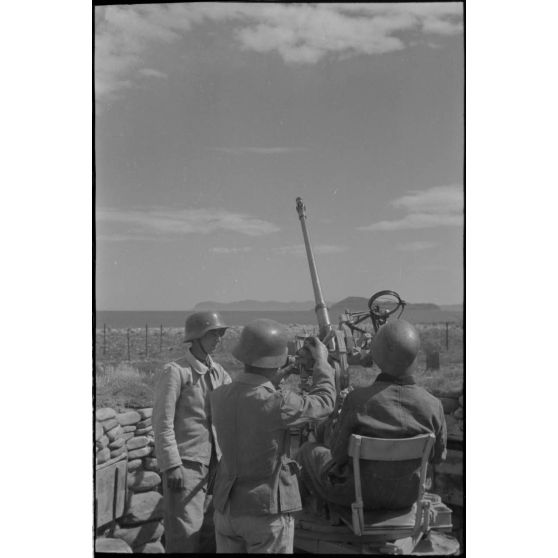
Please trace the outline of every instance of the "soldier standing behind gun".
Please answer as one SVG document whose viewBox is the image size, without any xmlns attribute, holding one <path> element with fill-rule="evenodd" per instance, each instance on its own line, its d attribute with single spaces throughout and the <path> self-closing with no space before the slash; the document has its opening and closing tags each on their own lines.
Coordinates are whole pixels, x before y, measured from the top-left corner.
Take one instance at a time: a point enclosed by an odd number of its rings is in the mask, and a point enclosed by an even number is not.
<svg viewBox="0 0 558 558">
<path fill-rule="evenodd" d="M 193 553 L 214 551 L 213 532 L 210 506 L 211 498 L 207 496 L 209 479 L 214 471 L 218 457 L 218 451 L 213 438 L 209 405 L 209 393 L 220 386 L 231 382 L 231 378 L 221 365 L 212 360 L 210 355 L 216 348 L 227 327 L 218 312 L 200 312 L 190 315 L 186 322 L 186 340 L 192 343 L 186 350 L 184 357 L 166 365 L 157 384 L 153 413 L 153 428 L 155 436 L 155 451 L 160 469 L 163 473 L 163 492 L 165 539 L 166 553 Z M 202 524 L 204 533 L 209 530 L 209 541 L 202 541 Z"/>
<path fill-rule="evenodd" d="M 232 355 L 245 364 L 245 372 L 233 383 L 217 389 L 210 397 L 213 421 L 222 455 L 214 487 L 215 525 L 217 553 L 293 553 L 294 520 L 291 514 L 302 509 L 297 478 L 298 465 L 288 458 L 289 440 L 289 427 L 324 419 L 332 412 L 335 398 L 334 371 L 327 361 L 327 348 L 316 338 L 311 338 L 308 347 L 314 359 L 313 385 L 307 396 L 292 392 L 284 393 L 277 388 L 285 372 L 281 368 L 287 361 L 287 333 L 285 328 L 273 320 L 259 319 L 248 324 L 243 330 Z"/>
</svg>

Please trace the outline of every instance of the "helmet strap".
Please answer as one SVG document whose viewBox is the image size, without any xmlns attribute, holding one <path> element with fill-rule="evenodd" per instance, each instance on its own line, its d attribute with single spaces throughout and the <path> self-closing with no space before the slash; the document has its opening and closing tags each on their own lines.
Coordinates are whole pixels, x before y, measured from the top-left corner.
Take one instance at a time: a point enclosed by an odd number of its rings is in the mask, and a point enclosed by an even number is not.
<svg viewBox="0 0 558 558">
<path fill-rule="evenodd" d="M 206 364 L 209 358 L 209 353 L 207 353 L 199 339 L 194 339 L 191 344 L 190 351 L 196 359 L 205 364 Z"/>
</svg>

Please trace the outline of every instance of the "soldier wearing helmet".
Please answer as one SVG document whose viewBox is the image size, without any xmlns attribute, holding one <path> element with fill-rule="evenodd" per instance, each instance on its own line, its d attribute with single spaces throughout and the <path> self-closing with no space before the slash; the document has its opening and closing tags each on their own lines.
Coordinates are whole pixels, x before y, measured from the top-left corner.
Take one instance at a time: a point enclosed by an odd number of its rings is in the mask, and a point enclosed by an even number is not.
<svg viewBox="0 0 558 558">
<path fill-rule="evenodd" d="M 408 322 L 398 319 L 381 326 L 371 343 L 372 357 L 381 371 L 374 383 L 367 387 L 353 389 L 344 400 L 338 420 L 328 438 L 317 443 L 308 442 L 300 448 L 297 459 L 302 466 L 302 480 L 304 488 L 320 502 L 327 502 L 350 507 L 354 499 L 354 478 L 351 460 L 348 455 L 349 436 L 354 433 L 375 438 L 405 438 L 433 432 L 436 438 L 432 458 L 435 463 L 445 458 L 447 433 L 443 409 L 441 401 L 416 384 L 412 374 L 416 371 L 420 340 L 417 330 Z M 365 461 L 361 463 L 362 492 L 365 509 L 400 509 L 410 506 L 415 501 L 419 483 L 420 460 L 397 462 Z"/>
<path fill-rule="evenodd" d="M 212 417 L 222 455 L 218 469 L 214 488 L 215 528 L 218 553 L 293 553 L 294 520 L 291 514 L 301 509 L 301 504 L 297 476 L 298 465 L 288 457 L 290 427 L 324 419 L 332 412 L 335 398 L 334 371 L 327 361 L 328 349 L 316 338 L 310 338 L 308 348 L 314 359 L 312 390 L 306 395 L 279 390 L 278 386 L 286 370 L 288 337 L 286 328 L 272 320 L 260 319 L 252 322 L 243 329 L 238 343 L 233 350 L 233 356 L 244 363 L 244 373 L 232 384 L 223 386 L 211 394 Z"/>
<path fill-rule="evenodd" d="M 190 553 L 215 550 L 210 546 L 205 548 L 200 540 L 202 533 L 212 529 L 211 513 L 207 513 L 210 501 L 206 494 L 209 480 L 214 472 L 218 456 L 218 448 L 214 442 L 209 409 L 209 394 L 218 387 L 231 382 L 231 378 L 221 365 L 210 358 L 227 328 L 219 312 L 197 312 L 187 317 L 185 341 L 189 343 L 183 357 L 166 365 L 161 374 L 156 387 L 152 421 L 155 438 L 155 450 L 159 467 L 163 474 L 163 497 L 166 552 L 175 553 Z"/>
</svg>

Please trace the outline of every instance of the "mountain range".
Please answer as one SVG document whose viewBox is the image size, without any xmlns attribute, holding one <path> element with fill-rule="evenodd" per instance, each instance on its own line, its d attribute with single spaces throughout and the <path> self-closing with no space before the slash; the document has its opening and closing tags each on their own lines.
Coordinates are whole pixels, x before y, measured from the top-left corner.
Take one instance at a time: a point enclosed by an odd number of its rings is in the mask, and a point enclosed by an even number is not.
<svg viewBox="0 0 558 558">
<path fill-rule="evenodd" d="M 315 304 L 313 300 L 297 302 L 293 301 L 289 302 L 246 300 L 227 303 L 211 301 L 200 302 L 192 309 L 195 311 L 207 310 L 228 311 L 313 311 Z M 326 301 L 326 303 L 331 313 L 343 313 L 346 309 L 352 312 L 359 311 L 363 311 L 367 309 L 368 298 L 356 296 L 349 296 L 338 302 L 332 304 Z M 463 312 L 463 305 L 438 305 L 431 303 L 408 303 L 405 310 Z"/>
</svg>

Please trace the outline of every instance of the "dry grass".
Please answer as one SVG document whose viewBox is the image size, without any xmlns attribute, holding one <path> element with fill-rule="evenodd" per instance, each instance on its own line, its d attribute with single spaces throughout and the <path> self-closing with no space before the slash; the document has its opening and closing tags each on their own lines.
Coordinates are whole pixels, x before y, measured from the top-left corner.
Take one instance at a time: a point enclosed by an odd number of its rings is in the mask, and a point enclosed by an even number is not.
<svg viewBox="0 0 558 558">
<path fill-rule="evenodd" d="M 157 372 L 161 369 L 162 365 L 179 357 L 184 349 L 182 328 L 169 328 L 164 331 L 163 351 L 159 351 L 159 330 L 153 330 L 150 334 L 152 344 L 148 346 L 148 358 L 145 357 L 145 329 L 130 330 L 135 349 L 131 351 L 131 360 L 127 361 L 127 347 L 126 330 L 111 330 L 107 338 L 107 350 L 103 354 L 102 339 L 102 330 L 97 331 L 96 370 L 96 407 L 108 406 L 115 408 L 152 406 L 153 394 Z M 417 383 L 435 394 L 452 393 L 462 390 L 463 385 L 463 352 L 462 341 L 463 331 L 459 326 L 450 325 L 448 329 L 448 350 L 446 350 L 446 331 L 445 324 L 417 326 L 421 335 L 422 349 L 419 355 L 419 365 L 416 375 Z M 242 328 L 238 325 L 228 329 L 215 355 L 215 360 L 222 364 L 234 379 L 243 369 L 243 365 L 230 354 L 238 339 Z M 379 369 L 375 365 L 371 368 L 350 367 L 350 384 L 360 387 L 368 385 L 373 382 L 379 373 Z M 440 354 L 440 371 L 426 370 L 426 350 L 437 350 Z M 317 328 L 311 325 L 292 324 L 288 326 L 290 336 L 315 334 Z M 293 375 L 287 382 L 286 389 L 295 389 L 299 379 Z"/>
<path fill-rule="evenodd" d="M 143 371 L 139 368 L 127 363 L 120 363 L 116 365 L 110 365 L 96 364 L 96 408 L 109 407 L 119 410 L 125 408 L 139 408 L 152 406 L 155 381 L 155 374 Z"/>
</svg>

